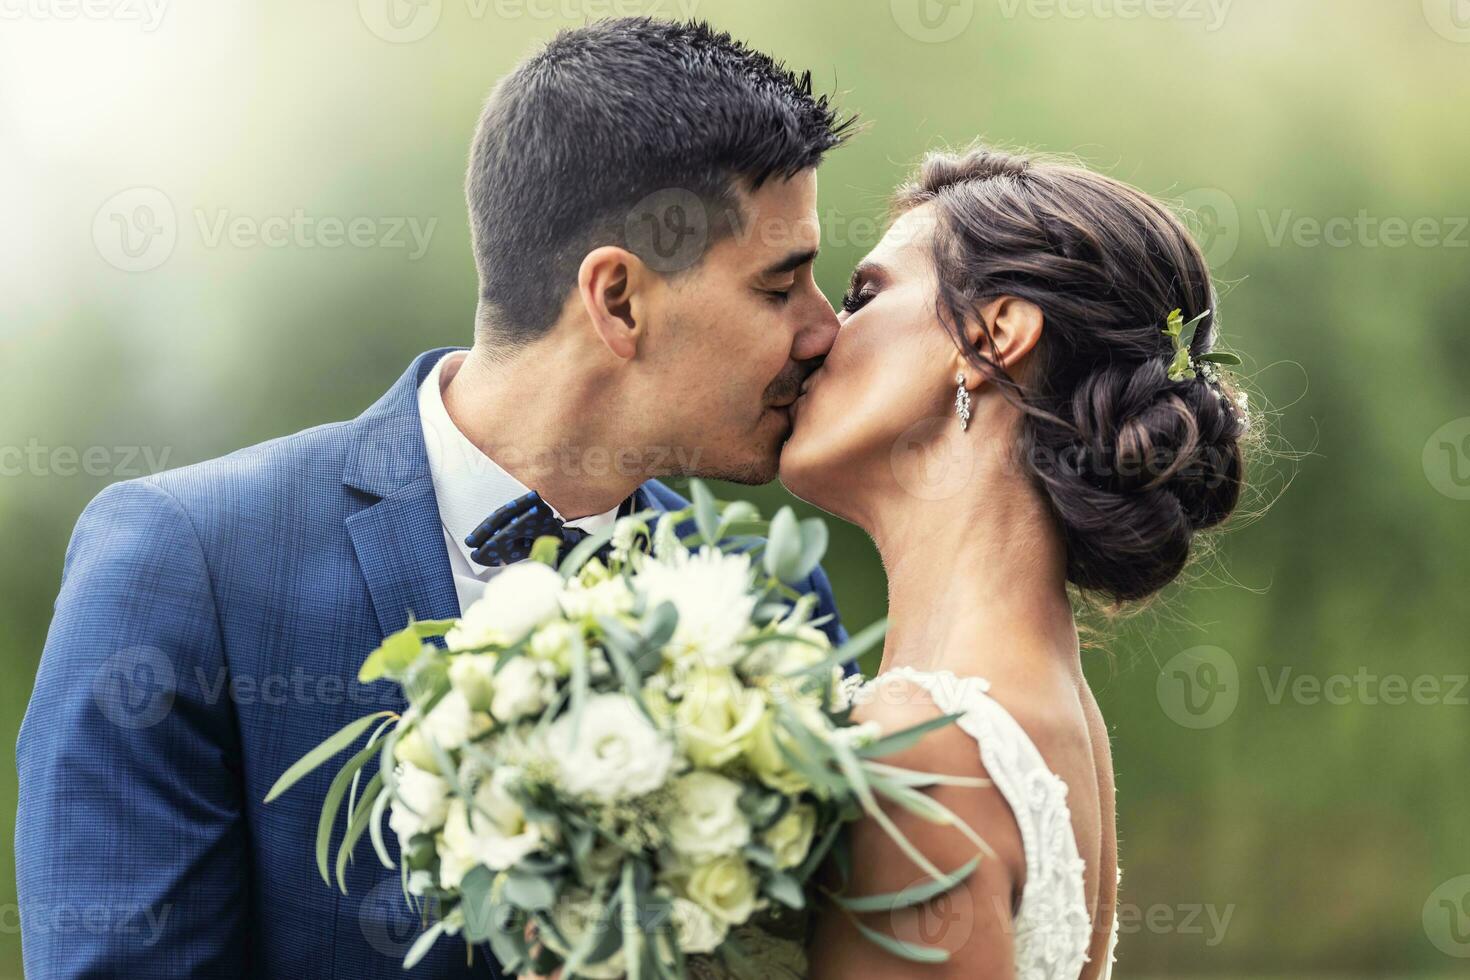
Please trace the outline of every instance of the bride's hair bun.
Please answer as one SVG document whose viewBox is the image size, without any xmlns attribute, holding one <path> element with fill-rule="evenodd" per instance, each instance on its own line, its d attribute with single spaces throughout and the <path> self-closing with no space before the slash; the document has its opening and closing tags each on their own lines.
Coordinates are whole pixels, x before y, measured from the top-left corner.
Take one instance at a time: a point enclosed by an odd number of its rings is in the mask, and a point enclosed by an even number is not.
<svg viewBox="0 0 1470 980">
<path fill-rule="evenodd" d="M 1074 165 L 978 148 L 963 154 L 932 154 L 895 199 L 899 210 L 934 204 L 940 219 L 933 249 L 940 276 L 940 317 L 973 362 L 1011 392 L 1025 412 L 1019 449 L 1022 462 L 1047 495 L 1066 541 L 1069 581 L 1115 602 L 1145 599 L 1171 582 L 1187 565 L 1197 533 L 1224 522 L 1239 502 L 1245 471 L 1242 443 L 1247 418 L 1237 393 L 1213 365 L 1199 360 L 1216 342 L 1215 299 L 1205 258 L 1179 218 L 1139 190 Z M 1017 379 L 997 367 L 985 333 L 977 346 L 966 339 L 982 305 L 1002 295 L 1036 303 L 1045 316 L 1041 340 Z M 1171 310 L 1188 320 L 1202 316 L 1189 346 L 1190 370 L 1171 369 L 1177 351 L 1165 329 Z"/>
</svg>

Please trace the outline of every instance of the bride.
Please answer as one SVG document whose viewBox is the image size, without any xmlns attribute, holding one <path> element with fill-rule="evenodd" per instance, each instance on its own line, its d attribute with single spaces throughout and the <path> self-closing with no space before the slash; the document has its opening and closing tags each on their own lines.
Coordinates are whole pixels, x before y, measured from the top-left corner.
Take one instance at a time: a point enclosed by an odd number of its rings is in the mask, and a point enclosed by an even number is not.
<svg viewBox="0 0 1470 980">
<path fill-rule="evenodd" d="M 986 788 L 939 787 L 933 794 L 979 831 L 995 851 L 966 882 L 914 911 L 860 916 L 863 925 L 898 939 L 951 952 L 946 965 L 911 964 L 860 938 L 854 921 L 836 909 L 821 911 L 809 953 L 811 976 L 832 980 L 1020 977 L 1026 980 L 1089 980 L 1110 975 L 1119 868 L 1107 726 L 1084 677 L 1069 587 L 1114 604 L 1146 599 L 1180 575 L 1197 533 L 1221 523 L 1238 503 L 1245 410 L 1208 355 L 1215 339 L 1214 297 L 1205 261 L 1183 225 L 1162 205 L 1129 187 L 1075 166 L 978 149 L 959 155 L 933 155 L 897 194 L 892 228 L 854 272 L 834 346 L 796 404 L 794 432 L 781 457 L 781 479 L 796 495 L 865 529 L 877 543 L 889 578 L 889 630 L 878 678 L 855 690 L 856 716 L 894 731 L 947 712 L 963 716 L 889 761 L 906 767 L 988 780 Z M 926 879 L 872 821 L 854 827 L 848 894 L 889 894 Z M 901 828 L 941 868 L 958 868 L 974 854 L 964 835 L 894 811 Z M 1176 349 L 1179 324 L 1202 316 L 1190 345 Z"/>
</svg>

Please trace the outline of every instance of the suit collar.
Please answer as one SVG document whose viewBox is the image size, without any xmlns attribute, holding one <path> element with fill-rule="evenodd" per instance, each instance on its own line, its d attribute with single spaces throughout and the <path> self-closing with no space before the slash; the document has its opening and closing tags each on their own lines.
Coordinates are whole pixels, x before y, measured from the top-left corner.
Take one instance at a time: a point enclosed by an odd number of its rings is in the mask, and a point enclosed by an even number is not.
<svg viewBox="0 0 1470 980">
<path fill-rule="evenodd" d="M 343 484 L 379 499 L 348 517 L 345 523 L 384 636 L 403 628 L 411 616 L 417 619 L 452 619 L 460 613 L 419 413 L 418 388 L 437 362 L 453 349 L 445 348 L 421 354 L 380 400 L 355 421 L 355 437 L 343 474 Z M 636 494 L 638 504 L 668 511 L 679 498 L 652 479 L 640 486 Z"/>
</svg>

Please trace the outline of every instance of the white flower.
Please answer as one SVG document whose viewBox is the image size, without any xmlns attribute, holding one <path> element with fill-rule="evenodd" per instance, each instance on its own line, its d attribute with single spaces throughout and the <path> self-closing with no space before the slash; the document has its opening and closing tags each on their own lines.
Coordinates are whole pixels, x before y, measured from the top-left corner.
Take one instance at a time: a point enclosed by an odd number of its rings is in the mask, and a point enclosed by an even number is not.
<svg viewBox="0 0 1470 980">
<path fill-rule="evenodd" d="M 405 851 L 411 838 L 417 834 L 435 829 L 445 822 L 449 804 L 449 788 L 447 782 L 439 776 L 409 764 L 402 764 L 396 772 L 396 796 L 391 807 L 389 821 L 391 829 L 396 833 Z"/>
<path fill-rule="evenodd" d="M 791 869 L 804 861 L 811 847 L 816 827 L 816 811 L 810 804 L 798 803 L 787 810 L 784 815 L 763 833 L 762 840 L 775 854 L 778 868 Z"/>
<path fill-rule="evenodd" d="M 533 629 L 558 614 L 563 582 L 557 570 L 539 562 L 525 561 L 507 567 L 491 578 L 482 597 L 467 609 L 457 625 L 446 634 L 445 641 L 451 651 L 476 649 L 491 644 L 510 645 L 520 641 Z"/>
<path fill-rule="evenodd" d="M 562 620 L 556 620 L 540 627 L 532 635 L 528 648 L 531 655 L 537 659 L 553 665 L 559 674 L 564 675 L 571 670 L 572 650 L 582 641 L 581 629 L 577 626 Z"/>
<path fill-rule="evenodd" d="M 516 777 L 516 771 L 502 767 L 489 779 L 482 781 L 474 794 L 474 812 L 470 813 L 461 799 L 454 799 L 448 805 L 440 850 L 440 883 L 445 888 L 458 888 L 467 872 L 479 864 L 496 871 L 506 870 L 542 845 L 543 835 L 538 825 L 527 823 L 522 808 L 508 792 L 509 785 Z"/>
<path fill-rule="evenodd" d="M 745 861 L 738 856 L 725 856 L 698 866 L 693 870 L 685 884 L 686 895 L 716 918 L 734 926 L 745 922 L 758 907 L 758 882 Z"/>
<path fill-rule="evenodd" d="M 490 706 L 494 680 L 494 669 L 498 658 L 493 654 L 464 654 L 450 658 L 448 672 L 451 686 L 462 694 L 471 707 L 477 710 L 487 710 Z"/>
<path fill-rule="evenodd" d="M 574 579 L 568 586 L 562 597 L 562 608 L 566 615 L 574 620 L 593 621 L 602 616 L 614 616 L 631 610 L 634 603 L 634 597 L 622 575 L 606 578 L 601 578 L 589 584 L 581 579 Z"/>
<path fill-rule="evenodd" d="M 659 559 L 645 562 L 634 581 L 636 589 L 647 598 L 647 605 L 651 610 L 666 601 L 675 605 L 679 619 L 667 653 L 674 660 L 690 655 L 710 665 L 730 665 L 745 653 L 736 643 L 749 626 L 756 599 L 750 592 L 750 562 L 748 554 L 727 554 L 706 546 L 695 556 L 681 550 Z"/>
<path fill-rule="evenodd" d="M 576 740 L 573 740 L 573 712 L 564 713 L 547 731 L 547 746 L 559 770 L 561 789 L 575 796 L 585 794 L 604 801 L 648 793 L 662 786 L 667 779 L 674 757 L 673 745 L 654 728 L 630 698 L 620 693 L 603 693 L 588 697 L 581 710 Z"/>
<path fill-rule="evenodd" d="M 677 778 L 674 784 L 677 802 L 668 827 L 670 843 L 677 853 L 695 863 L 737 852 L 749 842 L 752 828 L 738 806 L 742 787 L 735 781 L 708 771 L 698 770 Z"/>
<path fill-rule="evenodd" d="M 491 721 L 484 713 L 474 711 L 460 690 L 452 689 L 445 693 L 419 724 L 422 733 L 446 751 L 452 751 L 491 728 Z"/>
<path fill-rule="evenodd" d="M 759 722 L 765 706 L 759 692 L 745 688 L 728 668 L 708 669 L 696 667 L 689 671 L 682 684 L 682 698 L 674 708 L 673 715 L 682 747 L 696 765 L 711 768 L 723 765 L 736 757 L 742 750 L 748 737 Z"/>
<path fill-rule="evenodd" d="M 644 521 L 629 517 L 619 518 L 615 524 L 611 543 L 613 560 L 617 562 L 628 562 L 639 537 L 648 535 L 648 526 Z"/>
<path fill-rule="evenodd" d="M 676 895 L 671 902 L 671 918 L 675 928 L 676 938 L 681 950 L 687 954 L 712 953 L 725 939 L 729 926 L 723 921 L 712 916 L 696 903 Z"/>
<path fill-rule="evenodd" d="M 495 677 L 493 698 L 490 709 L 491 715 L 501 723 L 508 724 L 520 718 L 540 712 L 555 693 L 555 679 L 543 674 L 540 663 L 528 656 L 517 656 L 504 665 Z"/>
</svg>

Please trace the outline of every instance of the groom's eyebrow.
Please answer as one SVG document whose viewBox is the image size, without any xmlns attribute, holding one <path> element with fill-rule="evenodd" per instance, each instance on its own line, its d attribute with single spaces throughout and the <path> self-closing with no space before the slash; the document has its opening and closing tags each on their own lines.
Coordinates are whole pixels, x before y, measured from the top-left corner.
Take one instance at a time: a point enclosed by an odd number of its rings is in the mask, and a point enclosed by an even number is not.
<svg viewBox="0 0 1470 980">
<path fill-rule="evenodd" d="M 773 277 L 790 273 L 815 260 L 818 254 L 818 249 L 809 249 L 792 252 L 781 260 L 766 268 L 760 274 L 762 278 Z"/>
</svg>

